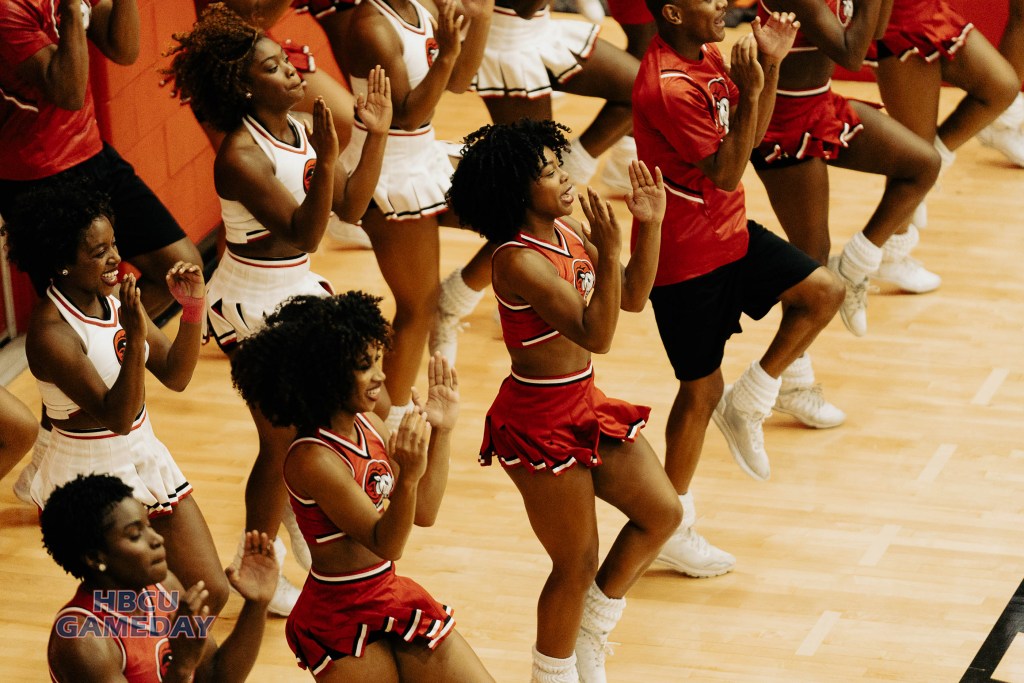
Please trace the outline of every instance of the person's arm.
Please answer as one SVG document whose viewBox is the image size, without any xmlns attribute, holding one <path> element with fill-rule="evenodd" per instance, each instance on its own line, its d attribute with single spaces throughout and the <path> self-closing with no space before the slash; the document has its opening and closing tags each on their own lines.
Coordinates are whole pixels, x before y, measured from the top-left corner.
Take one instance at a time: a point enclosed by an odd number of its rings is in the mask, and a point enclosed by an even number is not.
<svg viewBox="0 0 1024 683">
<path fill-rule="evenodd" d="M 431 526 L 435 523 L 448 479 L 452 433 L 459 413 L 458 377 L 455 369 L 438 351 L 428 360 L 428 398 L 422 409 L 431 428 L 426 470 L 420 481 L 417 494 L 417 506 L 414 522 L 417 526 Z"/>
<path fill-rule="evenodd" d="M 467 32 L 459 56 L 449 80 L 447 90 L 456 93 L 462 93 L 468 90 L 480 67 L 486 46 L 493 14 L 494 0 L 461 0 L 462 12 L 468 25 Z"/>
<path fill-rule="evenodd" d="M 893 6 L 894 0 L 881 0 L 879 14 L 877 21 L 877 25 L 873 36 L 875 40 L 879 40 L 883 38 L 889 23 Z M 1011 0 L 1011 7 L 1013 1 Z"/>
<path fill-rule="evenodd" d="M 783 13 L 773 12 L 767 23 L 763 27 L 758 17 L 752 23 L 752 33 L 757 46 L 757 57 L 762 73 L 762 87 L 758 103 L 758 118 L 754 141 L 754 145 L 760 144 L 769 126 L 775 104 L 780 64 L 792 46 L 800 25 L 793 13 Z"/>
<path fill-rule="evenodd" d="M 140 294 L 133 275 L 128 274 L 122 283 L 120 293 L 121 307 L 119 316 L 125 333 L 125 350 L 119 374 L 112 386 L 108 388 L 85 353 L 81 338 L 62 320 L 32 325 L 26 347 L 29 364 L 33 375 L 40 380 L 53 383 L 85 412 L 111 431 L 124 435 L 130 432 L 134 419 L 141 410 L 145 400 L 145 348 L 149 319 L 141 303 Z"/>
<path fill-rule="evenodd" d="M 360 54 L 352 56 L 356 62 L 349 75 L 369 74 L 373 65 L 381 65 L 389 76 L 394 110 L 393 123 L 405 131 L 414 131 L 429 121 L 447 86 L 461 48 L 460 32 L 463 16 L 455 17 L 456 8 L 454 0 L 441 0 L 435 35 L 438 45 L 438 53 L 424 78 L 415 88 L 411 88 L 402 52 L 402 45 L 392 25 L 374 9 L 369 8 L 356 17 L 350 29 L 351 42 L 361 46 Z"/>
<path fill-rule="evenodd" d="M 380 176 L 385 147 L 392 118 L 392 108 L 389 78 L 380 66 L 376 66 L 369 74 L 367 96 L 357 98 L 356 105 L 359 120 L 367 127 L 367 135 L 362 148 L 359 162 L 349 177 L 342 166 L 335 171 L 336 184 L 334 192 L 333 209 L 342 221 L 357 223 L 367 210 Z"/>
<path fill-rule="evenodd" d="M 79 635 L 87 618 L 83 616 L 75 616 L 73 622 L 60 622 L 51 633 L 47 651 L 49 667 L 56 681 L 63 683 L 117 683 L 128 682 L 121 670 L 123 659 L 122 651 L 112 638 L 106 638 L 93 635 Z M 61 625 L 75 636 L 60 633 Z"/>
<path fill-rule="evenodd" d="M 260 649 L 263 638 L 267 616 L 267 607 L 276 589 L 279 571 L 275 557 L 273 543 L 265 533 L 250 530 L 246 535 L 244 554 L 239 567 L 228 567 L 226 571 L 230 584 L 245 600 L 234 627 L 228 637 L 218 646 L 211 638 L 195 675 L 195 683 L 243 683 L 251 671 Z"/>
<path fill-rule="evenodd" d="M 87 33 L 88 37 L 108 59 L 120 65 L 132 65 L 138 59 L 140 48 L 140 24 L 137 0 L 103 0 L 93 8 Z"/>
<path fill-rule="evenodd" d="M 638 224 L 638 237 L 627 265 L 623 268 L 622 284 L 621 309 L 630 312 L 642 311 L 651 292 L 657 271 L 660 249 L 662 220 L 665 212 L 666 196 L 661 171 L 656 166 L 653 177 L 643 162 L 632 161 L 629 171 L 632 188 L 626 199 L 626 205 Z"/>
<path fill-rule="evenodd" d="M 205 285 L 201 268 L 197 265 L 178 262 L 167 272 L 166 281 L 170 292 L 183 309 L 174 341 L 170 342 L 157 325 L 150 323 L 148 338 L 150 350 L 147 368 L 169 389 L 179 392 L 184 391 L 191 379 L 199 357 L 202 338 L 202 321 L 205 314 Z"/>
<path fill-rule="evenodd" d="M 848 25 L 844 27 L 835 13 L 826 3 L 819 0 L 778 0 L 770 4 L 775 9 L 794 13 L 799 19 L 801 30 L 808 40 L 833 61 L 851 71 L 859 70 L 877 29 L 883 2 L 891 6 L 891 0 L 854 0 L 854 11 Z"/>
<path fill-rule="evenodd" d="M 76 110 L 83 108 L 88 83 L 89 71 L 88 45 L 79 0 L 61 0 L 58 9 L 61 31 L 58 43 L 46 45 L 17 65 L 16 70 L 19 77 L 39 89 L 48 101 L 63 109 Z"/>
<path fill-rule="evenodd" d="M 753 35 L 747 34 L 735 43 L 732 50 L 729 75 L 739 90 L 740 100 L 730 111 L 729 129 L 715 152 L 695 163 L 701 172 L 722 190 L 733 191 L 738 187 L 754 146 L 758 122 L 758 105 L 763 83 L 763 73 L 757 59 L 757 48 Z"/>
<path fill-rule="evenodd" d="M 377 556 L 387 560 L 396 560 L 401 557 L 413 525 L 416 511 L 418 486 L 426 468 L 430 428 L 423 415 L 415 411 L 405 414 L 397 431 L 389 436 L 388 453 L 395 472 L 395 479 L 386 509 L 379 512 L 341 459 L 323 447 L 307 444 L 297 444 L 285 465 L 289 484 L 300 488 L 297 494 L 314 500 L 336 526 Z"/>
<path fill-rule="evenodd" d="M 495 269 L 496 290 L 504 297 L 510 294 L 530 305 L 545 322 L 571 341 L 592 353 L 607 353 L 611 346 L 620 308 L 622 271 L 620 260 L 621 232 L 609 204 L 601 199 L 593 189 L 587 187 L 587 197 L 579 195 L 586 217 L 590 223 L 591 239 L 596 250 L 591 256 L 596 270 L 594 289 L 588 305 L 573 285 L 562 279 L 548 260 L 530 249 L 506 249 L 497 253 L 499 267 Z"/>
<path fill-rule="evenodd" d="M 224 199 L 239 201 L 272 235 L 299 250 L 307 252 L 316 251 L 325 232 L 332 205 L 339 146 L 330 111 L 321 98 L 317 98 L 312 117 L 312 130 L 304 118 L 310 144 L 317 153 L 317 165 L 304 199 L 300 204 L 275 176 L 271 162 L 266 155 L 247 135 L 232 135 L 222 144 L 215 161 L 214 175 L 217 194 Z"/>
</svg>

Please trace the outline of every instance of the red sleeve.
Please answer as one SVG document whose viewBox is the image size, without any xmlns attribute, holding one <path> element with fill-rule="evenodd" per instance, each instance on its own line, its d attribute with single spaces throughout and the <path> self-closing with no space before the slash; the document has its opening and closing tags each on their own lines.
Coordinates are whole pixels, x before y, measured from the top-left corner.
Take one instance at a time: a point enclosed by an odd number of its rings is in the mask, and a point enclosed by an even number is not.
<svg viewBox="0 0 1024 683">
<path fill-rule="evenodd" d="M 682 161 L 692 165 L 716 153 L 721 143 L 721 134 L 714 116 L 714 104 L 706 94 L 694 84 L 690 77 L 682 73 L 669 77 L 668 73 L 663 72 L 661 80 L 661 98 L 666 116 L 663 120 L 669 125 L 660 126 L 660 131 L 671 145 Z"/>
<path fill-rule="evenodd" d="M 42 49 L 55 43 L 45 31 L 40 8 L 32 7 L 20 0 L 5 0 L 0 15 L 0 59 L 11 65 L 17 66 Z"/>
</svg>

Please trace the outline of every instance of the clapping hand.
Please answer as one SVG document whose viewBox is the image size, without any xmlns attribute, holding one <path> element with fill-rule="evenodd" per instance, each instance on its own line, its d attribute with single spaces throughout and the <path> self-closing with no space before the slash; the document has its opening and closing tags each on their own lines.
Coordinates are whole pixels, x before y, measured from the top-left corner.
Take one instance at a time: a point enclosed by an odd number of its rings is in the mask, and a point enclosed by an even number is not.
<svg viewBox="0 0 1024 683">
<path fill-rule="evenodd" d="M 428 361 L 428 393 L 426 403 L 421 407 L 418 401 L 418 395 L 414 392 L 413 398 L 417 409 L 425 413 L 426 419 L 434 429 L 449 430 L 454 428 L 459 412 L 459 401 L 458 380 L 456 370 L 441 353 L 437 352 Z"/>
<path fill-rule="evenodd" d="M 794 42 L 800 23 L 792 12 L 772 12 L 766 24 L 761 25 L 760 17 L 755 18 L 752 23 L 752 33 L 759 52 L 766 57 L 775 61 L 781 61 L 790 50 Z"/>
<path fill-rule="evenodd" d="M 232 565 L 224 570 L 232 587 L 246 600 L 264 604 L 269 603 L 276 591 L 279 572 L 273 544 L 266 533 L 253 530 L 246 532 L 244 551 L 238 568 Z"/>
<path fill-rule="evenodd" d="M 368 133 L 386 134 L 391 126 L 393 110 L 392 108 L 390 80 L 381 66 L 377 65 L 369 73 L 367 79 L 367 96 L 359 95 L 356 102 L 356 117 L 366 126 Z"/>
<path fill-rule="evenodd" d="M 649 171 L 644 162 L 633 160 L 629 168 L 629 175 L 632 189 L 626 198 L 626 205 L 631 214 L 641 223 L 660 223 L 664 216 L 666 207 L 666 194 L 660 168 L 656 167 L 654 177 Z"/>
</svg>

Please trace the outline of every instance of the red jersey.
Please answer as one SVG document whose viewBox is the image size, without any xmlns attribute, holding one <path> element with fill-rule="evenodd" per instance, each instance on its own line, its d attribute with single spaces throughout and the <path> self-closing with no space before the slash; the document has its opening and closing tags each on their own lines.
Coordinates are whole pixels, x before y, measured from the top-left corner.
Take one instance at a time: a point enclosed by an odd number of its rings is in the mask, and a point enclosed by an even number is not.
<svg viewBox="0 0 1024 683">
<path fill-rule="evenodd" d="M 313 443 L 329 448 L 346 464 L 353 477 L 373 503 L 378 511 L 382 512 L 385 499 L 389 497 L 395 481 L 383 440 L 365 416 L 357 413 L 355 421 L 357 440 L 353 441 L 321 427 L 316 437 L 304 437 L 294 440 L 292 447 L 301 443 Z M 285 478 L 285 483 L 300 530 L 309 545 L 321 545 L 344 538 L 347 534 L 338 528 L 314 500 L 302 498 L 294 493 Z M 290 450 L 286 458 L 293 457 Z"/>
<path fill-rule="evenodd" d="M 572 284 L 585 300 L 589 299 L 595 285 L 596 273 L 580 237 L 572 228 L 560 220 L 554 223 L 556 243 L 552 244 L 519 232 L 515 239 L 499 245 L 492 255 L 492 259 L 503 248 L 527 248 L 537 252 L 553 264 L 561 278 Z M 507 302 L 495 293 L 504 340 L 508 348 L 525 348 L 557 338 L 560 334 L 538 315 L 530 305 Z"/>
<path fill-rule="evenodd" d="M 102 143 L 96 118 L 91 86 L 87 84 L 83 107 L 76 111 L 63 110 L 47 100 L 41 90 L 17 76 L 17 67 L 45 47 L 58 44 L 59 28 L 58 0 L 4 0 L 0 5 L 0 180 L 33 180 L 48 177 L 93 157 L 101 151 Z M 85 17 L 100 0 L 82 0 L 83 13 Z"/>
<path fill-rule="evenodd" d="M 146 622 L 152 618 L 156 621 L 173 619 L 176 609 L 177 598 L 173 596 L 159 583 L 146 588 L 139 596 L 139 600 L 147 600 L 146 616 L 123 614 L 105 605 L 97 605 L 92 591 L 88 591 L 80 584 L 74 596 L 56 615 L 53 637 L 72 637 L 86 633 L 104 632 L 118 644 L 122 655 L 121 672 L 128 683 L 157 683 L 163 681 L 171 662 L 171 651 L 167 635 L 153 635 L 146 627 Z M 78 616 L 83 616 L 92 623 L 93 628 L 86 626 L 74 627 L 69 624 Z M 50 666 L 50 679 L 55 683 L 61 683 Z"/>
<path fill-rule="evenodd" d="M 727 74 L 720 51 L 714 44 L 702 45 L 700 60 L 689 60 L 680 55 L 656 35 L 642 60 L 632 93 L 634 132 L 639 158 L 650 168 L 661 167 L 667 193 L 666 215 L 663 221 L 659 264 L 654 286 L 662 286 L 689 280 L 736 261 L 745 255 L 748 247 L 744 191 L 741 184 L 733 192 L 720 189 L 697 167 L 697 162 L 716 153 L 728 131 L 730 106 L 738 101 L 739 91 Z M 634 219 L 632 243 L 635 248 L 638 227 Z"/>
</svg>

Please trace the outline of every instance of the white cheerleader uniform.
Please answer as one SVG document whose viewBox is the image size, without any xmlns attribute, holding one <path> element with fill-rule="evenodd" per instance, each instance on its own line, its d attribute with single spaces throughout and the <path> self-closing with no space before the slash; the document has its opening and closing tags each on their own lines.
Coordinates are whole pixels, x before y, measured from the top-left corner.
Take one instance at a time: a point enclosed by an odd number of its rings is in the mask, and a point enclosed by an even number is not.
<svg viewBox="0 0 1024 683">
<path fill-rule="evenodd" d="M 304 294 L 324 296 L 332 293 L 331 286 L 324 278 L 311 272 L 309 254 L 280 258 L 257 258 L 240 256 L 230 251 L 230 244 L 246 244 L 269 238 L 271 233 L 239 201 L 220 199 L 228 247 L 207 287 L 207 337 L 212 335 L 220 347 L 226 351 L 263 326 L 264 318 L 289 297 Z M 289 122 L 296 134 L 298 145 L 290 145 L 275 138 L 254 118 L 246 116 L 242 124 L 271 161 L 276 177 L 300 204 L 304 200 L 317 162 L 316 154 L 309 142 L 303 124 L 289 116 Z"/>
<path fill-rule="evenodd" d="M 429 123 L 414 131 L 405 131 L 393 128 L 389 131 L 381 172 L 372 200 L 387 220 L 401 221 L 436 215 L 447 210 L 445 195 L 450 186 L 453 169 L 444 144 L 436 139 L 433 126 Z M 402 53 L 407 71 L 410 89 L 415 88 L 427 75 L 438 48 L 434 35 L 429 12 L 415 0 L 411 0 L 417 14 L 417 25 L 409 24 L 382 0 L 366 0 L 392 24 L 402 44 Z M 345 168 L 354 169 L 359 161 L 368 130 L 357 118 L 353 127 L 351 140 L 340 157 Z M 351 77 L 353 94 L 365 96 L 368 90 L 366 78 Z"/>
<path fill-rule="evenodd" d="M 552 83 L 565 83 L 582 69 L 582 63 L 590 57 L 596 44 L 600 28 L 589 22 L 574 20 L 554 20 L 547 6 L 528 20 L 522 19 L 512 9 L 496 6 L 493 11 L 493 17 L 482 62 L 471 87 L 482 97 L 526 97 L 532 99 L 549 96 L 553 90 Z"/>
<path fill-rule="evenodd" d="M 53 428 L 46 453 L 40 462 L 31 486 L 31 496 L 41 510 L 54 489 L 80 475 L 109 474 L 119 478 L 132 488 L 133 496 L 147 507 L 150 517 L 172 513 L 178 502 L 191 494 L 192 488 L 166 448 L 155 436 L 144 404 L 127 435 L 120 435 L 102 427 L 80 430 Z M 106 313 L 101 319 L 87 316 L 51 284 L 45 293 L 63 318 L 83 341 L 88 359 L 109 389 L 120 375 L 125 346 L 125 333 L 119 319 L 120 302 L 113 296 L 106 296 Z M 65 420 L 79 413 L 82 409 L 54 384 L 37 380 L 46 415 L 53 420 Z"/>
</svg>

